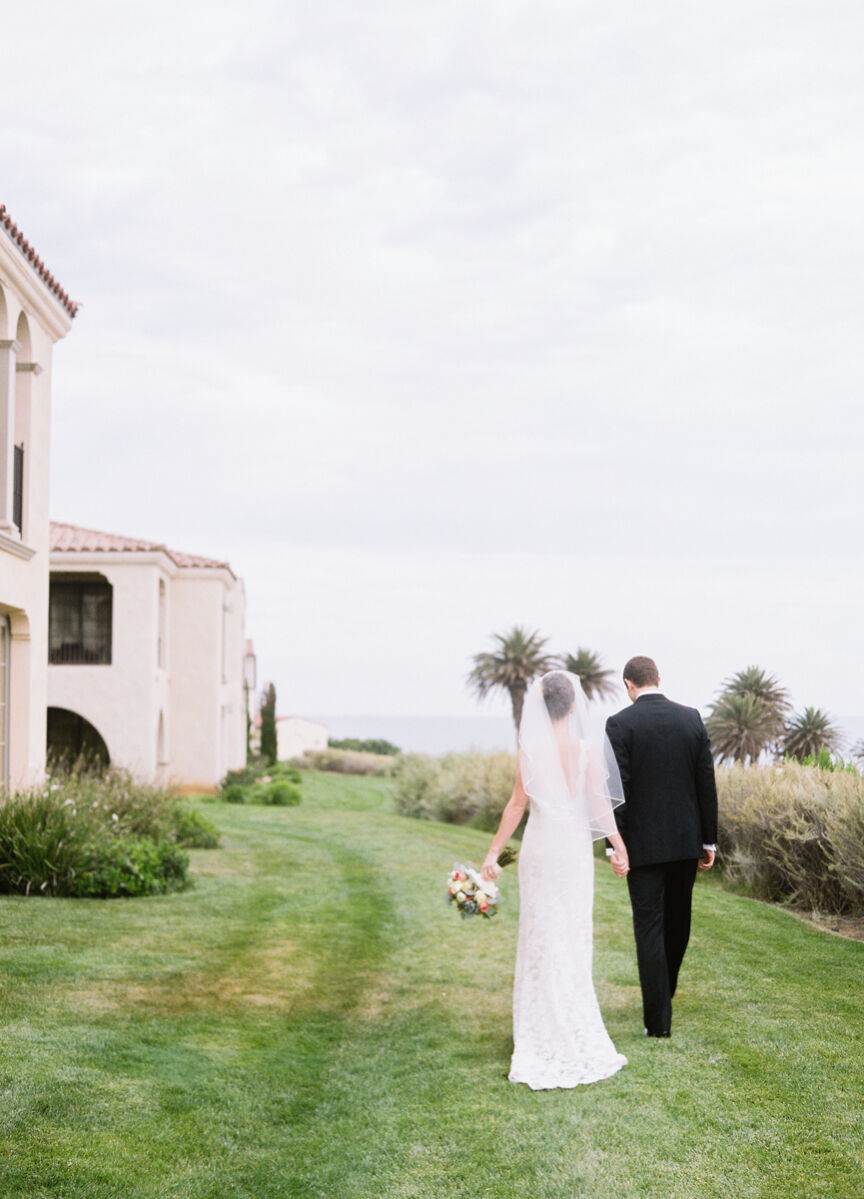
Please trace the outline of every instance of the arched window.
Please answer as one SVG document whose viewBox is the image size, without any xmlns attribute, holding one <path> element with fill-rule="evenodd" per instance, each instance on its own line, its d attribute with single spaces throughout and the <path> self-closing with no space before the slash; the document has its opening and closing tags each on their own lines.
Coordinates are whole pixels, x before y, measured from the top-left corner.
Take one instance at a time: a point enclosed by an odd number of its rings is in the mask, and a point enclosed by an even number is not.
<svg viewBox="0 0 864 1199">
<path fill-rule="evenodd" d="M 31 386 L 32 372 L 37 369 L 32 361 L 31 336 L 26 315 L 22 312 L 19 316 L 15 338 L 20 348 L 17 355 L 15 389 L 15 415 L 13 435 L 13 496 L 12 521 L 21 536 L 25 540 L 25 526 L 28 516 L 26 471 L 31 464 L 28 460 L 31 438 Z"/>
<path fill-rule="evenodd" d="M 156 754 L 157 766 L 163 766 L 167 764 L 167 757 L 164 712 L 160 711 L 158 721 Z"/>
<path fill-rule="evenodd" d="M 113 587 L 103 575 L 95 573 L 52 572 L 50 580 L 49 603 L 49 663 L 56 665 L 85 664 L 110 665 L 112 658 Z"/>
<path fill-rule="evenodd" d="M 160 669 L 167 669 L 167 590 L 165 580 L 160 578 L 158 586 L 158 631 L 157 664 Z"/>
</svg>

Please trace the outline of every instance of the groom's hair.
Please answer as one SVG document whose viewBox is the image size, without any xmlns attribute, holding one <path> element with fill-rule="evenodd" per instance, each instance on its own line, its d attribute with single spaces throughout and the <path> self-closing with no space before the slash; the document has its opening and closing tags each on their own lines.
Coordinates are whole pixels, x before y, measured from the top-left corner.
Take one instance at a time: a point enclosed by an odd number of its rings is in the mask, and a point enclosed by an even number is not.
<svg viewBox="0 0 864 1199">
<path fill-rule="evenodd" d="M 655 662 L 651 658 L 644 656 L 635 656 L 626 663 L 623 672 L 623 680 L 632 682 L 635 687 L 640 688 L 647 686 L 659 686 L 659 672 Z"/>
<path fill-rule="evenodd" d="M 575 691 L 573 685 L 565 673 L 558 671 L 546 674 L 542 680 L 542 692 L 551 720 L 557 720 L 567 716 L 574 704 L 575 698 Z"/>
</svg>

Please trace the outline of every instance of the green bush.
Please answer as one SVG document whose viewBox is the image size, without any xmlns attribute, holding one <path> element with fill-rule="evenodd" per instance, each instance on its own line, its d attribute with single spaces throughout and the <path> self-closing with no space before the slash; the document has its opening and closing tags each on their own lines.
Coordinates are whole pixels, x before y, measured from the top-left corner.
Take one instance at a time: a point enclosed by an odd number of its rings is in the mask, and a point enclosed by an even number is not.
<svg viewBox="0 0 864 1199">
<path fill-rule="evenodd" d="M 0 893 L 14 893 L 98 897 L 156 894 L 186 886 L 189 857 L 181 846 L 213 846 L 219 842 L 217 832 L 209 822 L 166 791 L 137 783 L 123 772 L 111 771 L 102 777 L 85 773 L 52 777 L 44 786 L 2 798 L 0 805 Z"/>
<path fill-rule="evenodd" d="M 173 821 L 174 838 L 180 847 L 208 849 L 217 848 L 219 844 L 219 833 L 215 826 L 200 813 L 184 804 L 178 803 L 174 805 Z"/>
<path fill-rule="evenodd" d="M 226 787 L 233 785 L 248 786 L 255 782 L 260 775 L 266 772 L 267 765 L 262 759 L 248 763 L 244 768 L 227 772 L 220 785 L 220 789 L 224 791 Z"/>
<path fill-rule="evenodd" d="M 398 756 L 401 752 L 400 748 L 385 739 L 370 739 L 362 740 L 354 738 L 347 738 L 343 739 L 328 739 L 328 747 L 338 749 L 392 756 Z"/>
<path fill-rule="evenodd" d="M 295 806 L 301 802 L 301 791 L 295 784 L 285 779 L 276 779 L 262 788 L 261 802 L 275 806 Z"/>
<path fill-rule="evenodd" d="M 72 878 L 68 894 L 78 897 L 109 898 L 158 894 L 182 889 L 187 885 L 188 855 L 174 842 L 165 840 L 155 841 L 148 838 L 128 838 L 108 837 L 95 842 L 90 848 L 89 861 L 85 853 L 81 870 Z"/>
<path fill-rule="evenodd" d="M 818 769 L 788 761 L 773 767 L 732 767 L 717 770 L 720 803 L 718 864 L 726 882 L 762 899 L 789 903 L 806 910 L 842 914 L 864 914 L 864 777 L 844 770 Z"/>
<path fill-rule="evenodd" d="M 325 750 L 307 752 L 300 761 L 303 767 L 318 771 L 384 777 L 391 777 L 397 769 L 399 760 L 390 755 L 383 755 L 329 748 Z"/>
<path fill-rule="evenodd" d="M 272 778 L 279 778 L 299 786 L 302 780 L 302 776 L 299 769 L 287 762 L 278 762 L 266 772 Z"/>
<path fill-rule="evenodd" d="M 432 820 L 469 825 L 491 831 L 496 828 L 502 811 L 512 792 L 516 770 L 516 760 L 513 755 L 503 752 L 489 754 L 471 752 L 462 754 L 451 754 L 438 759 L 420 755 L 405 755 L 399 760 L 395 774 L 394 796 L 397 809 L 401 814 Z"/>
<path fill-rule="evenodd" d="M 247 764 L 243 769 L 228 772 L 221 783 L 219 798 L 228 803 L 261 802 L 269 802 L 262 795 L 258 784 L 268 785 L 273 780 L 282 780 L 299 786 L 301 782 L 301 773 L 295 766 L 286 762 L 269 763 L 263 758 L 257 758 Z"/>
<path fill-rule="evenodd" d="M 246 802 L 247 796 L 247 788 L 238 783 L 231 783 L 221 789 L 221 797 L 225 802 L 233 804 L 242 804 Z"/>
</svg>

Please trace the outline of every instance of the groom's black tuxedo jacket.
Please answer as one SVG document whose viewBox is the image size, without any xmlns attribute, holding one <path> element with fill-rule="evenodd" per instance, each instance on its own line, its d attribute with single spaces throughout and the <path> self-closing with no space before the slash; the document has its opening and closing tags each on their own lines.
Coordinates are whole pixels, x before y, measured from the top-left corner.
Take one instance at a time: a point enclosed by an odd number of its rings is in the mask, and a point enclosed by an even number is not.
<svg viewBox="0 0 864 1199">
<path fill-rule="evenodd" d="M 713 761 L 707 731 L 697 710 L 672 702 L 657 692 L 640 695 L 631 706 L 608 719 L 606 729 L 620 769 L 626 802 L 615 813 L 618 827 L 627 848 L 631 867 L 699 858 L 705 844 L 713 844 L 717 837 L 717 795 Z"/>
</svg>

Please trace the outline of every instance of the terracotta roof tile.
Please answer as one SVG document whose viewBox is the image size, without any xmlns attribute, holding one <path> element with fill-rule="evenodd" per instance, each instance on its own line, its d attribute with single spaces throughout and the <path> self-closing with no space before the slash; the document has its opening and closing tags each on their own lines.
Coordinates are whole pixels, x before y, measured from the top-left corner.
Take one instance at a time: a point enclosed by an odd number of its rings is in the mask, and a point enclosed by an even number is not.
<svg viewBox="0 0 864 1199">
<path fill-rule="evenodd" d="M 81 304 L 72 300 L 60 284 L 48 270 L 45 264 L 38 256 L 33 248 L 12 220 L 8 213 L 5 205 L 0 205 L 0 227 L 4 228 L 12 240 L 19 248 L 24 257 L 30 262 L 36 272 L 49 289 L 55 296 L 70 316 L 74 318 Z"/>
<path fill-rule="evenodd" d="M 180 568 L 202 567 L 227 569 L 233 575 L 230 565 L 226 562 L 172 550 L 162 543 L 137 539 L 115 534 L 97 531 L 59 522 L 50 522 L 51 552 L 91 552 L 96 551 L 119 552 L 163 552 Z"/>
</svg>

